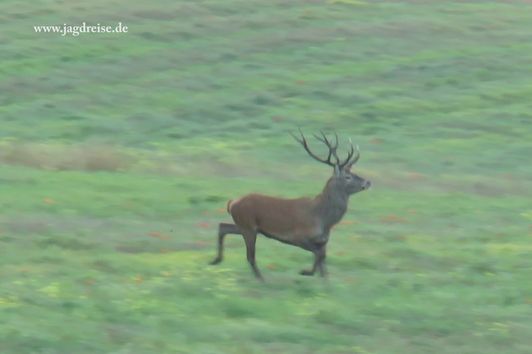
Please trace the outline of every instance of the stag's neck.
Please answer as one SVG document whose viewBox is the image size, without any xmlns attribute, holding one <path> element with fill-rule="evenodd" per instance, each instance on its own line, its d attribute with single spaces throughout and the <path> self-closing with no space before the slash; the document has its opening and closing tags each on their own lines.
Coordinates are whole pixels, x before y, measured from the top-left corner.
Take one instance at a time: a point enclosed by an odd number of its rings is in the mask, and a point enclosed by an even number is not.
<svg viewBox="0 0 532 354">
<path fill-rule="evenodd" d="M 315 198 L 316 204 L 316 211 L 322 222 L 323 227 L 328 230 L 342 219 L 347 209 L 349 196 L 335 185 L 334 180 L 329 180 L 320 194 Z"/>
</svg>

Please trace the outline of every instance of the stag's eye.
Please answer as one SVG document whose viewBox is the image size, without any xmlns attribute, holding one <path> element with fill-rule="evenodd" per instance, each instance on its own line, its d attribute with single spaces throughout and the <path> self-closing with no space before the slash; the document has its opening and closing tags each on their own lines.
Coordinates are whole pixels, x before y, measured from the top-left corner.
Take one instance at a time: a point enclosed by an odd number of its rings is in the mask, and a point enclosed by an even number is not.
<svg viewBox="0 0 532 354">
<path fill-rule="evenodd" d="M 348 181 L 352 180 L 352 177 L 350 175 L 346 175 L 345 178 L 346 181 Z"/>
</svg>

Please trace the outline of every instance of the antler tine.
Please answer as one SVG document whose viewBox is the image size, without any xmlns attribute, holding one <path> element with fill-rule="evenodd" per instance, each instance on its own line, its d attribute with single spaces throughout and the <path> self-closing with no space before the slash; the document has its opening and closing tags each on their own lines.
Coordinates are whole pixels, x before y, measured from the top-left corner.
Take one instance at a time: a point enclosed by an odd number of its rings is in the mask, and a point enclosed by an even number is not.
<svg viewBox="0 0 532 354">
<path fill-rule="evenodd" d="M 331 162 L 331 160 L 330 160 L 334 153 L 335 158 L 336 156 L 336 146 L 332 146 L 331 142 L 329 140 L 325 134 L 321 129 L 320 132 L 321 136 L 318 135 L 314 133 L 313 136 L 319 141 L 323 142 L 327 147 L 329 151 L 328 152 L 327 161 Z"/>
<path fill-rule="evenodd" d="M 355 152 L 351 138 L 349 138 L 350 146 L 350 150 L 348 153 L 347 157 L 344 161 L 344 162 L 340 164 L 340 167 L 343 168 L 349 165 L 350 166 L 356 163 L 360 157 L 360 153 L 358 145 L 356 145 L 356 152 L 357 152 L 356 156 L 352 159 Z"/>
<path fill-rule="evenodd" d="M 338 165 L 340 164 L 340 160 L 337 154 L 337 150 L 339 142 L 337 133 L 335 132 L 334 131 L 335 139 L 334 153 L 336 160 L 336 164 Z"/>
<path fill-rule="evenodd" d="M 356 153 L 357 153 L 355 158 L 352 160 L 350 164 L 352 165 L 356 163 L 359 160 L 360 156 L 360 152 L 359 147 L 360 146 L 356 145 Z"/>
<path fill-rule="evenodd" d="M 342 168 L 343 167 L 348 164 L 354 153 L 354 149 L 353 144 L 351 138 L 349 138 L 350 147 L 350 151 L 349 149 L 347 157 L 342 164 Z"/>
<path fill-rule="evenodd" d="M 315 133 L 313 135 L 316 139 L 322 142 L 328 146 L 329 147 L 330 147 L 330 143 L 326 136 L 323 132 L 324 131 L 320 131 L 321 136 L 320 136 Z"/>
<path fill-rule="evenodd" d="M 329 151 L 328 157 L 327 159 L 329 162 L 332 155 L 336 160 L 336 164 L 339 164 L 340 160 L 337 154 L 338 142 L 338 136 L 336 132 L 334 133 L 335 137 L 335 141 L 334 144 L 328 139 L 325 133 L 321 130 L 320 131 L 321 137 L 316 134 L 312 135 L 318 140 L 322 142 L 328 147 Z"/>
<path fill-rule="evenodd" d="M 306 145 L 306 141 L 304 137 L 300 128 L 298 128 L 298 130 L 300 134 L 301 138 L 298 138 L 294 133 L 290 132 L 289 133 L 296 141 L 303 145 Z"/>
<path fill-rule="evenodd" d="M 338 139 L 338 135 L 335 131 L 334 133 L 335 139 L 335 148 L 339 147 L 338 146 L 338 141 L 339 143 Z"/>
<path fill-rule="evenodd" d="M 294 139 L 300 143 L 311 157 L 320 162 L 331 166 L 335 166 L 330 160 L 331 155 L 332 153 L 330 147 L 329 150 L 329 154 L 326 160 L 322 159 L 313 153 L 310 149 L 308 145 L 307 141 L 302 132 L 300 128 L 298 128 L 301 137 L 299 138 L 293 134 L 289 133 L 294 137 Z M 323 142 L 329 146 L 328 141 L 329 140 L 327 140 Z"/>
<path fill-rule="evenodd" d="M 326 144 L 328 148 L 335 149 L 338 147 L 338 136 L 336 132 L 334 133 L 335 135 L 335 141 L 334 146 L 329 140 L 326 135 L 321 129 L 320 131 L 321 137 L 316 134 L 313 134 L 314 137 L 318 140 Z"/>
</svg>

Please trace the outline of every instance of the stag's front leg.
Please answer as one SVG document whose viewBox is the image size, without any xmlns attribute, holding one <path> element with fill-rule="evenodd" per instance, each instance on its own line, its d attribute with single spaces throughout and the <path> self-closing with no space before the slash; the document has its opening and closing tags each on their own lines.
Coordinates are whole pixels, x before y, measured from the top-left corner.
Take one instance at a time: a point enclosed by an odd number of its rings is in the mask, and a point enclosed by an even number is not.
<svg viewBox="0 0 532 354">
<path fill-rule="evenodd" d="M 318 266 L 318 268 L 320 272 L 320 276 L 326 278 L 327 276 L 327 272 L 325 263 L 326 253 L 326 249 L 325 244 L 322 248 L 322 254 L 319 261 Z"/>
<path fill-rule="evenodd" d="M 257 232 L 250 230 L 243 230 L 242 233 L 245 243 L 246 247 L 247 259 L 253 271 L 255 276 L 258 280 L 263 281 L 263 279 L 259 269 L 256 263 L 255 256 L 255 248 Z"/>
<path fill-rule="evenodd" d="M 309 276 L 315 275 L 314 274 L 318 268 L 321 276 L 324 277 L 326 276 L 326 272 L 324 262 L 326 255 L 326 246 L 325 244 L 321 244 L 311 251 L 315 254 L 314 255 L 315 259 L 311 270 L 303 270 L 299 273 L 302 275 Z"/>
</svg>

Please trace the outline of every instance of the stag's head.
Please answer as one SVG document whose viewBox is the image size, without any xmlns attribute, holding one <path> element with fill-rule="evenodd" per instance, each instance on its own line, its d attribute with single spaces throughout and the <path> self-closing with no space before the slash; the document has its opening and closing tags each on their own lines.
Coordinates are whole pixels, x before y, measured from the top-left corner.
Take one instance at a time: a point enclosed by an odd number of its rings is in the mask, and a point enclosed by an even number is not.
<svg viewBox="0 0 532 354">
<path fill-rule="evenodd" d="M 300 143 L 311 157 L 320 162 L 333 167 L 333 174 L 328 183 L 332 183 L 336 189 L 339 189 L 347 195 L 350 195 L 367 189 L 371 186 L 371 182 L 359 176 L 351 171 L 353 165 L 359 160 L 360 153 L 357 145 L 356 151 L 350 139 L 349 149 L 346 158 L 342 160 L 338 156 L 337 152 L 338 144 L 338 137 L 336 133 L 334 135 L 334 142 L 327 137 L 322 131 L 321 135 L 313 134 L 316 139 L 326 145 L 328 149 L 328 154 L 327 158 L 321 158 L 311 151 L 304 135 L 299 130 L 300 138 L 292 134 L 295 139 Z"/>
</svg>

